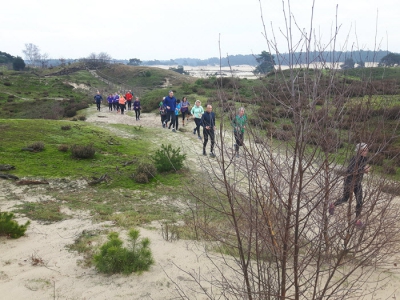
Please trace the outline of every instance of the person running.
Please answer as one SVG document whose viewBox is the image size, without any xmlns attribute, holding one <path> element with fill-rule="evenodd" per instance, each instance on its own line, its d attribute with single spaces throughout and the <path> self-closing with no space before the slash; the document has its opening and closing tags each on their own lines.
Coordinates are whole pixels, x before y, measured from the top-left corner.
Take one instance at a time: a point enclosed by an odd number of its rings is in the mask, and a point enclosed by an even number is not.
<svg viewBox="0 0 400 300">
<path fill-rule="evenodd" d="M 139 119 L 140 121 L 140 112 L 141 108 L 140 104 L 139 97 L 136 97 L 134 102 L 133 103 L 133 108 L 135 112 L 137 122 Z"/>
<path fill-rule="evenodd" d="M 101 102 L 102 100 L 102 96 L 101 96 L 99 91 L 96 92 L 98 93 L 94 96 L 95 102 L 96 100 L 97 110 L 100 111 Z"/>
<path fill-rule="evenodd" d="M 197 131 L 198 137 L 198 139 L 202 140 L 201 139 L 200 130 L 201 118 L 204 111 L 203 106 L 202 108 L 200 100 L 196 100 L 195 104 L 192 108 L 191 111 L 191 113 L 194 117 L 194 119 L 196 126 L 193 131 L 194 136 L 195 135 Z"/>
<path fill-rule="evenodd" d="M 133 96 L 132 92 L 130 90 L 125 94 L 125 98 L 128 105 L 128 110 L 131 110 L 131 108 Z"/>
<path fill-rule="evenodd" d="M 175 115 L 176 103 L 177 101 L 172 90 L 171 91 L 170 89 L 169 94 L 166 98 L 165 96 L 164 105 L 165 109 L 166 107 L 167 115 L 167 119 L 165 123 L 165 128 L 167 122 L 172 122 L 170 123 L 175 124 Z M 175 128 L 171 130 L 174 132 L 176 132 Z"/>
<path fill-rule="evenodd" d="M 172 126 L 177 132 L 179 123 L 178 120 L 180 118 L 178 118 L 180 110 L 181 110 L 181 103 L 179 99 L 178 98 L 176 107 L 175 112 L 175 122 L 173 125 L 172 121 L 169 126 L 169 130 L 171 128 L 171 124 Z"/>
<path fill-rule="evenodd" d="M 165 128 L 164 121 L 165 123 L 167 115 L 166 112 L 166 108 L 164 106 L 165 97 L 164 96 L 162 100 L 159 104 L 159 110 L 161 118 L 162 127 Z"/>
<path fill-rule="evenodd" d="M 247 123 L 247 116 L 243 113 L 245 113 L 245 109 L 241 106 L 238 111 L 238 115 L 236 115 L 232 122 L 232 125 L 234 129 L 235 145 L 234 143 L 236 157 L 239 157 L 239 146 L 243 146 L 244 138 L 244 133 Z"/>
<path fill-rule="evenodd" d="M 183 97 L 181 104 L 182 121 L 182 126 L 185 126 L 185 115 L 186 117 L 189 113 L 189 108 L 190 104 L 187 99 L 187 97 Z"/>
<path fill-rule="evenodd" d="M 212 110 L 212 105 L 207 105 L 206 109 L 206 113 L 202 114 L 201 120 L 201 124 L 203 127 L 203 134 L 204 138 L 203 147 L 203 156 L 207 155 L 206 152 L 206 148 L 208 141 L 209 137 L 211 140 L 210 157 L 215 157 L 214 151 L 215 139 L 215 133 L 216 127 L 215 118 L 215 114 Z"/>
<path fill-rule="evenodd" d="M 107 98 L 108 105 L 109 109 L 109 111 L 112 111 L 113 110 L 113 106 L 114 96 L 111 94 L 109 94 L 109 96 Z"/>
<path fill-rule="evenodd" d="M 118 114 L 119 110 L 119 104 L 118 106 L 119 98 L 119 94 L 116 92 L 114 96 L 113 105 L 114 109 Z"/>
<path fill-rule="evenodd" d="M 119 98 L 118 105 L 119 103 L 119 108 L 121 111 L 122 116 L 124 113 L 126 101 L 125 97 L 121 94 Z"/>
<path fill-rule="evenodd" d="M 361 214 L 361 211 L 363 203 L 362 185 L 361 184 L 363 177 L 365 173 L 369 173 L 371 168 L 367 163 L 368 145 L 365 143 L 358 143 L 355 148 L 356 155 L 351 158 L 349 165 L 347 169 L 344 181 L 344 186 L 343 197 L 339 199 L 335 202 L 329 205 L 329 215 L 334 215 L 335 207 L 344 203 L 348 201 L 348 200 L 353 192 L 356 198 L 356 220 L 355 225 L 362 228 L 363 224 L 359 218 Z"/>
</svg>

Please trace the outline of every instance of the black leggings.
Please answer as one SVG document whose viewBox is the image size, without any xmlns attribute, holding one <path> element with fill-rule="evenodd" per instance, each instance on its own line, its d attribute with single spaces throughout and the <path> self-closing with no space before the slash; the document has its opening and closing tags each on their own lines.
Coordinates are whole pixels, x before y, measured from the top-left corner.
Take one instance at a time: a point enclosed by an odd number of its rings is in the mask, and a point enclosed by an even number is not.
<svg viewBox="0 0 400 300">
<path fill-rule="evenodd" d="M 136 119 L 138 120 L 140 116 L 140 110 L 138 109 L 136 110 L 135 111 Z"/>
<path fill-rule="evenodd" d="M 210 151 L 213 152 L 215 143 L 215 134 L 214 130 L 208 130 L 204 128 L 203 131 L 203 139 L 204 137 L 203 146 L 203 150 L 205 150 L 208 142 L 209 137 L 211 140 L 211 147 Z"/>
<path fill-rule="evenodd" d="M 178 119 L 179 119 L 178 116 L 175 116 L 175 121 L 173 124 L 172 120 L 169 126 L 169 130 L 171 128 L 171 124 L 177 131 L 178 129 L 179 122 Z"/>
<path fill-rule="evenodd" d="M 128 105 L 128 110 L 131 110 L 132 101 L 127 101 Z"/>
<path fill-rule="evenodd" d="M 201 120 L 200 118 L 196 118 L 194 119 L 196 126 L 194 129 L 194 132 L 198 131 L 197 132 L 198 136 L 200 136 L 200 126 Z"/>
<path fill-rule="evenodd" d="M 182 119 L 184 123 L 185 119 L 185 115 L 190 113 L 187 111 L 183 111 L 182 114 Z"/>
<path fill-rule="evenodd" d="M 97 107 L 97 110 L 100 111 L 100 107 L 101 103 L 96 103 Z"/>
<path fill-rule="evenodd" d="M 336 206 L 341 204 L 347 202 L 350 197 L 352 192 L 354 192 L 356 199 L 356 217 L 360 216 L 363 203 L 362 197 L 363 199 L 362 187 L 361 182 L 352 182 L 352 180 L 346 179 L 344 183 L 344 188 L 343 197 L 335 202 L 334 205 Z"/>
<path fill-rule="evenodd" d="M 121 111 L 121 114 L 124 114 L 125 106 L 126 105 L 120 104 L 119 103 L 119 107 Z"/>
<path fill-rule="evenodd" d="M 109 107 L 109 111 L 112 111 L 113 109 L 113 103 L 108 103 Z"/>
</svg>

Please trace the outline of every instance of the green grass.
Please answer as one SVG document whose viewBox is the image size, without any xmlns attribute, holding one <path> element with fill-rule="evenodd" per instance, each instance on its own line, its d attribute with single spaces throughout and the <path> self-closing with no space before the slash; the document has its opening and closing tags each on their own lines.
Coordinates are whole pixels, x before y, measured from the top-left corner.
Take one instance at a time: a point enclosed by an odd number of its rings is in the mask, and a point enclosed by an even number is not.
<svg viewBox="0 0 400 300">
<path fill-rule="evenodd" d="M 17 168 L 13 173 L 18 176 L 27 176 L 51 178 L 69 177 L 73 178 L 99 176 L 106 173 L 113 178 L 111 186 L 122 186 L 126 188 L 129 175 L 134 172 L 134 165 L 123 167 L 123 163 L 131 160 L 135 157 L 140 157 L 147 153 L 150 147 L 150 142 L 144 138 L 150 133 L 145 129 L 136 131 L 131 127 L 121 125 L 118 127 L 126 127 L 126 132 L 132 134 L 131 138 L 123 139 L 89 124 L 81 122 L 42 120 L 0 120 L 0 133 L 2 140 L 0 147 L 0 154 L 4 163 L 13 165 Z M 70 151 L 62 152 L 57 149 L 60 144 L 73 145 L 87 145 L 92 144 L 96 150 L 95 159 L 72 159 Z M 31 143 L 41 141 L 45 144 L 44 151 L 35 153 L 20 150 Z M 61 130 L 61 125 L 72 125 L 71 130 Z"/>
</svg>

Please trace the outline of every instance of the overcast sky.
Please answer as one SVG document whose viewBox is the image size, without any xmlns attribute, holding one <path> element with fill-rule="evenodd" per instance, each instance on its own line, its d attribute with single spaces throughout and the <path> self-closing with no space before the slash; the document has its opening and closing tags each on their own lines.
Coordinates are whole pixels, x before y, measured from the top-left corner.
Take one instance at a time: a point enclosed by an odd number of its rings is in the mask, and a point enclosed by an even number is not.
<svg viewBox="0 0 400 300">
<path fill-rule="evenodd" d="M 114 0 L 110 1 L 92 0 L 12 0 L 2 2 L 0 24 L 0 51 L 22 56 L 25 43 L 32 43 L 38 46 L 42 53 L 48 53 L 50 58 L 77 58 L 86 57 L 91 53 L 107 52 L 112 57 L 118 59 L 138 58 L 142 60 L 181 58 L 206 58 L 219 56 L 218 40 L 220 35 L 221 51 L 223 56 L 239 54 L 257 54 L 264 50 L 268 50 L 268 43 L 262 34 L 263 30 L 259 0 Z M 364 49 L 362 50 L 387 49 L 393 52 L 400 52 L 400 6 L 397 0 L 315 0 L 313 29 L 319 45 L 332 49 L 333 45 L 329 43 L 335 28 L 336 5 L 338 5 L 337 22 L 340 28 L 335 48 L 339 50 Z M 286 32 L 282 0 L 261 0 L 268 39 L 273 40 L 272 26 L 277 44 L 280 52 L 287 52 L 288 46 L 281 32 Z M 295 41 L 300 39 L 299 28 L 309 35 L 313 0 L 291 0 L 291 12 L 297 22 L 292 24 L 292 31 Z M 285 0 L 287 16 L 289 11 Z"/>
</svg>

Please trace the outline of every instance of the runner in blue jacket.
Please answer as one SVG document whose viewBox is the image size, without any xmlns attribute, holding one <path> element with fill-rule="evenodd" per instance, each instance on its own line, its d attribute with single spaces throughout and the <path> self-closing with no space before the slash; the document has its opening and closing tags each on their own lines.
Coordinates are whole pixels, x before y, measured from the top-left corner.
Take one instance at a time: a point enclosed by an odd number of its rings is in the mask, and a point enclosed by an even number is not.
<svg viewBox="0 0 400 300">
<path fill-rule="evenodd" d="M 166 98 L 165 96 L 164 105 L 164 106 L 166 109 L 167 113 L 167 117 L 166 121 L 164 121 L 163 127 L 167 127 L 166 126 L 165 124 L 170 121 L 172 124 L 175 124 L 175 112 L 177 100 L 174 96 L 174 94 L 172 90 L 171 91 L 170 89 L 169 94 Z M 176 132 L 175 128 L 174 127 L 171 131 Z"/>
</svg>

